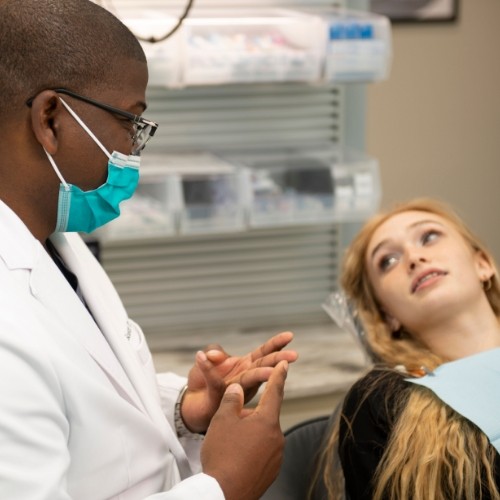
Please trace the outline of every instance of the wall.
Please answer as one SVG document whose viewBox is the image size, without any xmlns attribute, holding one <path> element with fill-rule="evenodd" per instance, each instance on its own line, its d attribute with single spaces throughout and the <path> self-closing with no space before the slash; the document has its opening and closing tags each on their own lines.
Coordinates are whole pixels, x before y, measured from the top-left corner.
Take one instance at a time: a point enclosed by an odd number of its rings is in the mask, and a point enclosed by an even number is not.
<svg viewBox="0 0 500 500">
<path fill-rule="evenodd" d="M 460 0 L 459 21 L 451 24 L 398 24 L 393 26 L 394 61 L 390 77 L 386 82 L 371 84 L 367 90 L 367 113 L 366 146 L 368 152 L 380 160 L 383 190 L 383 206 L 389 206 L 396 201 L 423 195 L 438 197 L 453 205 L 500 260 L 500 58 L 497 51 L 500 46 L 500 2 L 496 0 Z"/>
</svg>

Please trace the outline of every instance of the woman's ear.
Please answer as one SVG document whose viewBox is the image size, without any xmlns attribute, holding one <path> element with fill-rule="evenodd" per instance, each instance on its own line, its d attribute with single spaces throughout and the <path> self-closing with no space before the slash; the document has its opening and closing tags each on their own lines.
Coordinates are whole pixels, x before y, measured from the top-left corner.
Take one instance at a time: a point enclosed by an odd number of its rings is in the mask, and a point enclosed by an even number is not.
<svg viewBox="0 0 500 500">
<path fill-rule="evenodd" d="M 496 274 L 496 270 L 494 266 L 491 262 L 489 257 L 481 251 L 477 251 L 475 255 L 475 264 L 478 276 L 481 282 L 485 282 L 492 278 Z"/>
<path fill-rule="evenodd" d="M 59 126 L 60 116 L 62 109 L 56 92 L 49 90 L 45 90 L 36 95 L 31 104 L 31 122 L 33 131 L 36 138 L 49 154 L 53 155 L 57 152 L 58 146 L 57 131 Z"/>
<path fill-rule="evenodd" d="M 402 325 L 401 324 L 398 320 L 391 315 L 387 313 L 384 312 L 384 319 L 389 328 L 390 328 L 391 332 L 396 332 L 400 330 Z"/>
</svg>

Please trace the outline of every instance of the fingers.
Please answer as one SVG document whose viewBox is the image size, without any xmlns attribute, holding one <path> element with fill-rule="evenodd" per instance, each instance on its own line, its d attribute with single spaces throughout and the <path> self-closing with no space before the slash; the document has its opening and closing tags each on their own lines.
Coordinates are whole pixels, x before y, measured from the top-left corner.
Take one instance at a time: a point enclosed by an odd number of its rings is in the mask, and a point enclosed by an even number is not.
<svg viewBox="0 0 500 500">
<path fill-rule="evenodd" d="M 285 361 L 281 361 L 272 371 L 255 411 L 266 415 L 270 418 L 279 418 L 280 410 L 284 394 L 284 387 L 288 370 L 288 363 Z"/>
<path fill-rule="evenodd" d="M 219 351 L 225 353 L 225 352 L 221 345 L 220 344 L 212 343 L 208 345 L 202 350 L 206 353 L 213 350 L 215 351 Z"/>
<path fill-rule="evenodd" d="M 228 353 L 218 344 L 213 343 L 206 346 L 203 350 L 207 357 L 211 362 L 215 364 L 219 364 L 229 357 Z"/>
<path fill-rule="evenodd" d="M 225 383 L 217 373 L 216 368 L 216 364 L 212 360 L 208 358 L 207 353 L 202 351 L 198 351 L 195 357 L 196 363 L 202 374 L 204 378 L 208 388 L 209 392 L 214 391 L 220 391 L 221 394 L 225 387 Z"/>
<path fill-rule="evenodd" d="M 283 351 L 275 352 L 271 354 L 267 355 L 256 360 L 252 363 L 253 367 L 257 368 L 272 367 L 276 366 L 279 362 L 284 361 L 291 363 L 295 362 L 298 358 L 298 354 L 296 351 L 288 350 Z"/>
<path fill-rule="evenodd" d="M 217 480 L 227 500 L 254 500 L 260 498 L 277 475 L 282 457 L 284 442 L 284 437 L 279 425 L 279 401 L 277 407 L 274 400 L 279 399 L 279 392 L 268 398 L 268 403 L 262 407 L 262 413 L 243 408 L 243 392 L 241 386 L 232 383 L 224 393 L 219 407 L 210 423 L 201 450 L 200 459 L 203 472 Z M 277 374 L 272 378 L 274 389 L 284 382 L 283 365 L 276 369 Z"/>
<path fill-rule="evenodd" d="M 263 383 L 269 380 L 270 377 L 273 372 L 275 364 L 270 366 L 263 367 L 259 367 L 252 369 L 248 370 L 235 379 L 231 380 L 231 382 L 235 382 L 240 384 L 243 388 L 244 392 L 245 391 L 252 388 L 257 388 Z"/>
<path fill-rule="evenodd" d="M 238 384 L 234 383 L 229 385 L 225 391 L 223 396 L 217 413 L 227 413 L 236 415 L 240 415 L 242 411 L 244 403 L 244 396 L 242 387 Z"/>
<path fill-rule="evenodd" d="M 280 350 L 290 343 L 293 338 L 293 332 L 283 332 L 281 333 L 270 338 L 270 339 L 253 351 L 252 351 L 251 356 L 252 362 L 258 359 Z"/>
<path fill-rule="evenodd" d="M 236 379 L 233 381 L 238 383 L 242 386 L 244 390 L 250 389 L 255 387 L 257 389 L 262 383 L 267 381 L 270 377 L 273 371 L 273 367 L 261 367 L 249 370 L 243 373 Z"/>
<path fill-rule="evenodd" d="M 283 332 L 272 337 L 249 354 L 251 362 L 259 361 L 259 366 L 275 366 L 281 360 L 286 360 L 291 363 L 296 360 L 298 356 L 295 352 L 290 350 L 280 353 L 281 350 L 293 340 L 293 332 Z M 214 364 L 220 364 L 230 357 L 228 353 L 218 344 L 210 344 L 203 349 L 207 358 Z M 274 355 L 271 357 L 267 356 Z"/>
<path fill-rule="evenodd" d="M 204 353 L 209 360 L 214 364 L 220 364 L 225 361 L 228 357 L 227 352 L 226 354 L 223 350 L 213 349 L 209 349 L 211 350 L 204 351 Z"/>
</svg>

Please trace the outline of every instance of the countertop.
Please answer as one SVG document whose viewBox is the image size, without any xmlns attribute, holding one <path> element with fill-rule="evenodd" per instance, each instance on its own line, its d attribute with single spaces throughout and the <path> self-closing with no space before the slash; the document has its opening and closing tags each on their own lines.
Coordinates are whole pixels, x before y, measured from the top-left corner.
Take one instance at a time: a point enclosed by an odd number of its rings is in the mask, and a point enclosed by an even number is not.
<svg viewBox="0 0 500 500">
<path fill-rule="evenodd" d="M 294 399 L 346 391 L 351 384 L 367 369 L 365 357 L 352 336 L 331 324 L 300 326 L 291 329 L 295 335 L 290 347 L 298 351 L 299 359 L 290 368 L 286 384 L 285 399 Z M 162 350 L 153 350 L 153 357 L 157 371 L 172 371 L 185 376 L 194 363 L 195 352 L 213 342 L 217 342 L 231 355 L 242 355 L 253 350 L 274 334 L 274 331 L 258 331 L 246 332 L 230 331 L 211 336 L 205 332 L 164 337 L 162 339 Z"/>
</svg>

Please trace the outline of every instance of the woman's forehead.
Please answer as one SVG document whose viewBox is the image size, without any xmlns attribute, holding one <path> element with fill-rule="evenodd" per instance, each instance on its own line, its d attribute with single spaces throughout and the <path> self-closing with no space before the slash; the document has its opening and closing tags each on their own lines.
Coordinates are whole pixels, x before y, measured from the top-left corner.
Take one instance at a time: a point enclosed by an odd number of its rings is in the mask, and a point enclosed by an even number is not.
<svg viewBox="0 0 500 500">
<path fill-rule="evenodd" d="M 411 232 L 413 228 L 416 228 L 427 223 L 436 223 L 443 226 L 450 227 L 451 225 L 449 221 L 443 217 L 431 212 L 412 210 L 398 213 L 389 217 L 380 224 L 373 232 L 368 245 L 368 252 L 377 246 L 383 241 L 399 237 L 403 237 Z"/>
</svg>

